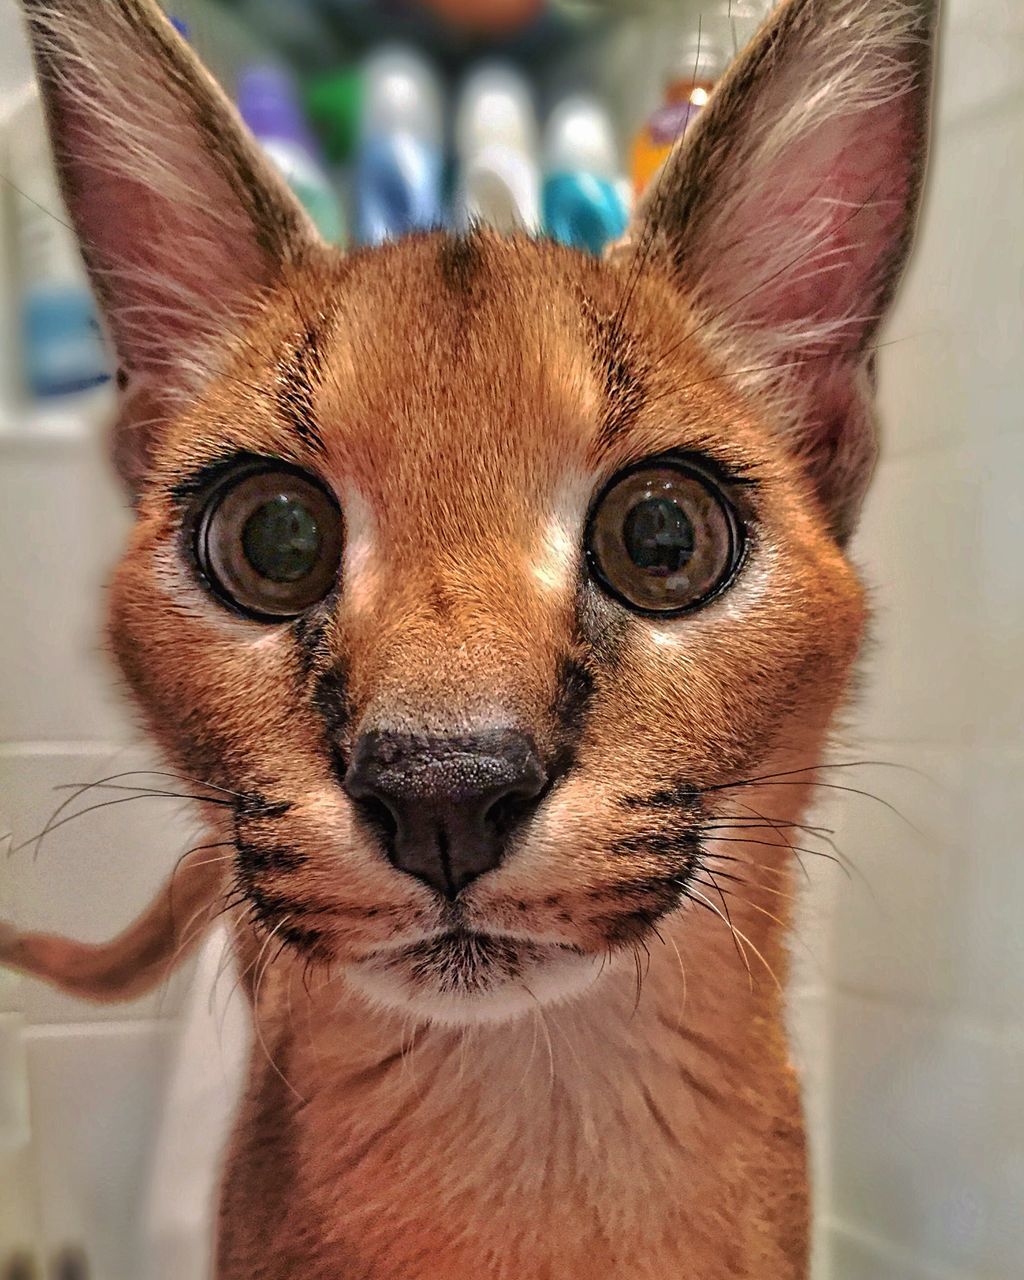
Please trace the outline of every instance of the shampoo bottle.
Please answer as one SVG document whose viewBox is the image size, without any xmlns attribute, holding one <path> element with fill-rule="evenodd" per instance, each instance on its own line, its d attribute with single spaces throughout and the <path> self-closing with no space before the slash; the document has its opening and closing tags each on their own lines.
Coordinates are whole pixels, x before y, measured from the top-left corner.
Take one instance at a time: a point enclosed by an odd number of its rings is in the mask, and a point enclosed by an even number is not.
<svg viewBox="0 0 1024 1280">
<path fill-rule="evenodd" d="M 363 64 L 362 108 L 356 164 L 355 193 L 359 242 L 375 246 L 413 231 L 439 228 L 445 220 L 443 193 L 444 150 L 443 91 L 436 71 L 420 54 L 404 45 L 385 45 Z"/>
<path fill-rule="evenodd" d="M 12 219 L 15 231 L 15 258 L 20 307 L 22 362 L 28 387 L 34 398 L 47 399 L 83 391 L 108 381 L 111 371 L 96 306 L 60 194 L 38 93 L 33 87 L 9 119 L 8 160 L 12 189 Z"/>
<path fill-rule="evenodd" d="M 754 33 L 759 23 L 773 9 L 775 0 L 717 0 L 703 5 L 699 24 L 674 45 L 664 80 L 663 100 L 636 137 L 632 151 L 631 174 L 637 195 L 642 193 L 656 175 L 677 141 L 698 116 L 717 82 L 734 57 Z"/>
<path fill-rule="evenodd" d="M 728 65 L 732 52 L 725 28 L 716 29 L 716 24 L 702 22 L 701 26 L 676 44 L 665 75 L 663 99 L 637 135 L 632 148 L 631 173 L 636 194 L 641 194 L 655 177 L 675 145 L 706 103 L 715 84 Z"/>
<path fill-rule="evenodd" d="M 544 224 L 546 233 L 560 243 L 598 254 L 625 233 L 630 212 L 629 185 L 620 170 L 613 126 L 607 111 L 596 99 L 582 95 L 573 95 L 562 100 L 552 111 L 545 134 Z"/>
<path fill-rule="evenodd" d="M 536 113 L 532 91 L 524 77 L 513 66 L 488 62 L 469 75 L 463 87 L 456 118 L 456 145 L 459 163 L 457 222 L 464 228 L 482 221 L 505 233 L 524 231 L 534 235 L 541 230 L 541 186 L 539 169 Z"/>
</svg>

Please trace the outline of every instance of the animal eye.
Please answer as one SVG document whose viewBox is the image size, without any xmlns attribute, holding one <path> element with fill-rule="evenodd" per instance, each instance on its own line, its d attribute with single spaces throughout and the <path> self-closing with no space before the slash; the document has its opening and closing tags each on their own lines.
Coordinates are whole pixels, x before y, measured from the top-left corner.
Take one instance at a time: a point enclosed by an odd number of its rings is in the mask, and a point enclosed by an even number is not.
<svg viewBox="0 0 1024 1280">
<path fill-rule="evenodd" d="M 597 503 L 590 520 L 588 532 L 588 557 L 595 576 L 608 592 L 634 610 L 654 614 L 678 613 L 705 604 L 729 583 L 741 560 L 742 540 L 738 519 L 728 500 L 710 480 L 692 469 L 666 461 L 634 468 L 613 480 Z"/>
<path fill-rule="evenodd" d="M 342 518 L 336 503 L 318 483 L 295 471 L 270 467 L 229 477 L 208 499 L 196 527 L 195 556 L 214 593 L 240 610 L 262 621 L 295 617 L 325 597 L 337 580 L 342 550 Z"/>
</svg>

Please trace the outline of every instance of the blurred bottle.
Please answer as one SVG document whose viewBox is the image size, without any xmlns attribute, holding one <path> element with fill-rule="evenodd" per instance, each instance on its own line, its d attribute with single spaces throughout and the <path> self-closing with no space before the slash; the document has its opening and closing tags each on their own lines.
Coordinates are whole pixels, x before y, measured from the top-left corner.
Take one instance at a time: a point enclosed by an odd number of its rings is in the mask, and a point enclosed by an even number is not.
<svg viewBox="0 0 1024 1280">
<path fill-rule="evenodd" d="M 310 77 L 304 84 L 304 99 L 309 117 L 316 128 L 328 162 L 331 167 L 348 163 L 355 154 L 362 106 L 361 77 L 356 68 L 346 67 Z"/>
<path fill-rule="evenodd" d="M 480 220 L 505 233 L 524 231 L 534 235 L 541 230 L 541 195 L 536 114 L 531 86 L 517 70 L 506 64 L 488 62 L 470 74 L 463 86 L 456 118 L 456 146 L 459 163 L 457 222 L 465 228 Z"/>
<path fill-rule="evenodd" d="M 311 71 L 327 72 L 337 65 L 340 56 L 347 52 L 336 23 L 332 21 L 331 8 L 347 8 L 335 0 L 220 0 L 219 4 L 205 0 L 200 6 L 204 61 L 210 52 L 211 37 L 228 52 L 233 52 L 232 47 L 246 51 L 245 61 L 253 62 L 271 50 L 273 58 L 290 67 Z M 375 6 L 380 0 L 369 0 Z"/>
<path fill-rule="evenodd" d="M 774 8 L 774 0 L 719 0 L 703 7 L 699 24 L 675 44 L 665 77 L 662 103 L 650 117 L 635 139 L 631 159 L 631 174 L 636 194 L 641 194 L 656 175 L 676 143 L 706 104 L 715 85 L 738 52 L 744 47 L 763 19 Z"/>
<path fill-rule="evenodd" d="M 362 99 L 360 75 L 357 68 L 348 66 L 315 75 L 304 82 L 303 95 L 309 117 L 317 132 L 333 186 L 347 225 L 356 227 L 358 222 L 354 201 L 352 166 L 356 150 Z"/>
<path fill-rule="evenodd" d="M 636 193 L 641 194 L 656 175 L 676 143 L 706 103 L 715 84 L 730 62 L 732 54 L 731 41 L 725 28 L 702 20 L 700 27 L 680 40 L 674 49 L 665 78 L 662 103 L 652 114 L 636 137 L 632 150 L 631 173 Z"/>
<path fill-rule="evenodd" d="M 546 129 L 545 144 L 544 222 L 546 233 L 562 244 L 600 254 L 608 244 L 620 238 L 626 230 L 629 214 L 629 186 L 621 171 L 613 126 L 608 112 L 596 99 L 583 95 L 573 95 L 562 100 L 553 110 Z"/>
<path fill-rule="evenodd" d="M 12 219 L 14 223 L 24 375 L 32 395 L 42 399 L 77 393 L 106 382 L 112 374 L 95 303 L 58 186 L 40 100 L 34 87 L 8 120 L 8 174 L 13 187 Z"/>
<path fill-rule="evenodd" d="M 413 231 L 440 227 L 444 221 L 443 180 L 444 150 L 443 89 L 435 68 L 419 53 L 403 45 L 387 45 L 375 52 L 363 65 L 362 86 L 363 98 L 356 167 L 357 232 L 361 244 L 377 245 Z"/>
<path fill-rule="evenodd" d="M 242 71 L 238 84 L 238 105 L 241 115 L 266 154 L 309 214 L 320 233 L 328 243 L 343 244 L 347 236 L 340 203 L 322 163 L 315 140 L 304 115 L 295 83 L 283 69 L 270 64 L 250 66 Z"/>
</svg>

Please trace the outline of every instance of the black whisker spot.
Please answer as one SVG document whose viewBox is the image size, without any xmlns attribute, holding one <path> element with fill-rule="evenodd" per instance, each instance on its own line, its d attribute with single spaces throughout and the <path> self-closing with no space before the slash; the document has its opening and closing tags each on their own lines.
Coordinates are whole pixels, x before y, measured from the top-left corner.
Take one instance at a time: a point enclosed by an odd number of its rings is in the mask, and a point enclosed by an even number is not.
<svg viewBox="0 0 1024 1280">
<path fill-rule="evenodd" d="M 252 875 L 273 872 L 291 872 L 305 865 L 308 860 L 306 855 L 290 847 L 280 846 L 263 847 L 249 840 L 239 840 L 236 845 L 239 864 L 243 873 Z"/>
<path fill-rule="evenodd" d="M 235 803 L 237 819 L 241 821 L 250 820 L 276 820 L 282 818 L 293 809 L 292 803 L 287 801 L 273 801 L 258 792 L 252 791 L 240 794 Z"/>
<path fill-rule="evenodd" d="M 551 777 L 556 779 L 571 771 L 575 764 L 580 743 L 584 733 L 596 690 L 595 680 L 589 669 L 575 658 L 565 657 L 559 666 L 551 712 L 555 721 L 557 746 L 548 770 Z"/>
<path fill-rule="evenodd" d="M 559 669 L 553 707 L 554 713 L 564 734 L 568 737 L 578 738 L 584 730 L 587 714 L 595 692 L 595 682 L 592 674 L 583 664 L 572 658 L 565 658 Z"/>
<path fill-rule="evenodd" d="M 343 780 L 348 766 L 347 754 L 344 745 L 347 733 L 352 717 L 352 706 L 349 694 L 347 672 L 343 665 L 336 662 L 329 669 L 322 672 L 316 679 L 313 690 L 312 703 L 324 726 L 324 743 L 334 771 L 339 780 Z"/>
<path fill-rule="evenodd" d="M 624 808 L 634 810 L 641 809 L 669 811 L 681 811 L 688 814 L 701 812 L 703 791 L 689 783 L 680 783 L 668 788 L 664 788 L 645 795 L 628 795 L 621 797 L 619 804 Z"/>
<path fill-rule="evenodd" d="M 681 828 L 673 831 L 642 832 L 619 837 L 609 845 L 610 852 L 621 857 L 638 857 L 649 856 L 661 859 L 673 859 L 688 864 L 699 857 L 701 849 L 700 832 L 692 828 Z"/>
<path fill-rule="evenodd" d="M 331 616 L 328 610 L 322 606 L 298 617 L 292 625 L 292 631 L 298 651 L 302 678 L 305 683 L 311 680 L 316 672 L 322 670 L 330 659 L 330 647 L 328 641 L 328 630 L 331 620 Z"/>
<path fill-rule="evenodd" d="M 307 954 L 310 960 L 323 959 L 328 958 L 328 952 L 324 945 L 324 936 L 321 930 L 313 928 L 307 928 L 290 923 L 284 923 L 276 926 L 276 936 L 281 938 L 286 944 L 295 950 Z"/>
</svg>

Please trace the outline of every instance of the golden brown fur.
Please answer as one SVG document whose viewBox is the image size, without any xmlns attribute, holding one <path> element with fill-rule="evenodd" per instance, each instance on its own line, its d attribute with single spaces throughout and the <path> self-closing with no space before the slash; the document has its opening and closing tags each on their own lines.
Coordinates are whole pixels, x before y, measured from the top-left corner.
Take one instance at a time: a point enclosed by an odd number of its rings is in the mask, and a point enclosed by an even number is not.
<svg viewBox="0 0 1024 1280">
<path fill-rule="evenodd" d="M 273 272 L 253 248 L 251 281 L 217 336 L 176 316 L 165 369 L 112 300 L 108 305 L 131 389 L 157 412 L 121 425 L 117 451 L 136 490 L 136 526 L 111 588 L 109 641 L 157 740 L 206 805 L 212 836 L 235 846 L 231 875 L 175 905 L 184 873 L 140 925 L 99 954 L 63 940 L 15 937 L 0 952 L 8 962 L 97 999 L 129 995 L 156 979 L 227 899 L 260 1039 L 225 1176 L 218 1247 L 218 1280 L 411 1280 L 591 1276 L 598 1280 L 799 1280 L 807 1268 L 807 1177 L 798 1088 L 788 1064 L 781 1016 L 793 838 L 865 628 L 863 592 L 842 550 L 871 458 L 867 342 L 890 295 L 913 219 L 922 150 L 928 5 L 841 0 L 858 23 L 882 13 L 905 71 L 876 102 L 898 214 L 878 217 L 870 263 L 838 235 L 868 315 L 820 303 L 770 378 L 748 333 L 772 318 L 734 294 L 686 279 L 687 254 L 708 256 L 705 209 L 671 222 L 688 189 L 685 146 L 631 241 L 607 264 L 524 238 L 428 235 L 345 258 L 316 244 L 297 218 L 271 216 L 288 249 Z M 445 737 L 497 723 L 524 725 L 559 775 L 501 865 L 448 902 L 390 864 L 342 782 L 356 738 L 369 728 Z M 672 450 L 720 468 L 749 534 L 746 561 L 731 588 L 699 613 L 664 621 L 630 614 L 587 576 L 580 535 L 593 494 L 625 466 Z M 188 551 L 188 515 L 216 467 L 238 454 L 282 460 L 318 477 L 345 514 L 344 587 L 294 622 L 268 627 L 230 613 L 204 589 Z M 821 0 L 794 0 L 704 118 L 691 146 L 727 168 L 737 119 L 822 44 L 842 92 L 858 54 L 819 37 L 827 15 Z M 75 216 L 95 262 L 118 267 L 89 194 L 90 162 L 75 124 L 83 99 L 49 17 L 30 4 Z M 234 121 L 161 35 L 184 84 L 182 116 L 234 137 Z M 115 0 L 104 21 L 155 24 L 148 2 Z M 155 184 L 146 188 L 163 219 L 181 216 Z M 185 394 L 174 379 L 200 364 L 206 375 Z M 188 212 L 188 236 L 205 234 L 199 200 Z M 728 310 L 745 312 L 727 340 Z M 286 200 L 271 182 L 264 204 Z"/>
</svg>

